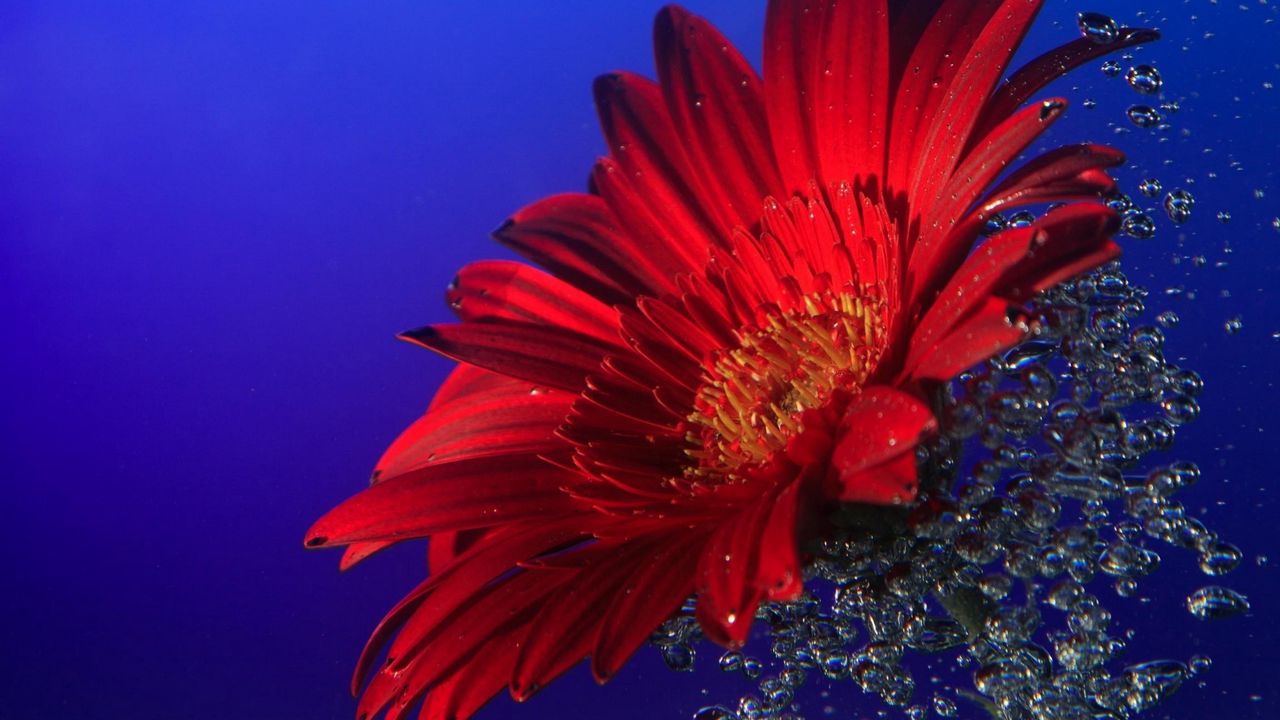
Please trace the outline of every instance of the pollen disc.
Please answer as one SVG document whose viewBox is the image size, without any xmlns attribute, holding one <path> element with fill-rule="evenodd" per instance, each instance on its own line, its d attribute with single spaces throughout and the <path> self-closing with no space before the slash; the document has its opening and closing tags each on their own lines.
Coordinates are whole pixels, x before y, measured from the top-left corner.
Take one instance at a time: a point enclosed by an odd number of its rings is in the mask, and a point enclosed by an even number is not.
<svg viewBox="0 0 1280 720">
<path fill-rule="evenodd" d="M 805 410 L 822 407 L 837 388 L 856 393 L 876 368 L 884 345 L 884 301 L 871 292 L 847 289 L 843 292 L 823 292 L 806 297 L 801 307 L 769 315 L 759 327 L 738 332 L 738 346 L 719 352 L 705 371 L 690 415 L 689 454 L 698 461 L 687 473 L 698 478 L 735 479 L 742 468 L 763 463 L 786 446 L 787 441 L 801 430 L 800 419 Z"/>
</svg>

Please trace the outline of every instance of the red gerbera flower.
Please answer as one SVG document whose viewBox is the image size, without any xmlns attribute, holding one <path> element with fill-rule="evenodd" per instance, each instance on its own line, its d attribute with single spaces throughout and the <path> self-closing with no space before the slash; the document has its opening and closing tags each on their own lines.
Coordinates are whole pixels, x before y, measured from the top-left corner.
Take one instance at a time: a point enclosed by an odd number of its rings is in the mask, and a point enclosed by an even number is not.
<svg viewBox="0 0 1280 720">
<path fill-rule="evenodd" d="M 1111 45 L 1078 39 L 1031 62 L 1000 85 L 1005 68 L 1041 4 L 1036 0 L 774 0 L 768 7 L 763 81 L 712 26 L 676 7 L 662 11 L 655 26 L 658 83 L 622 71 L 599 78 L 593 90 L 611 155 L 596 163 L 589 193 L 554 196 L 523 209 L 497 231 L 497 239 L 547 270 L 505 261 L 477 262 L 462 269 L 447 297 L 462 322 L 410 331 L 403 337 L 461 362 L 422 417 L 391 446 L 376 468 L 373 485 L 321 518 L 307 536 L 307 546 L 347 545 L 344 568 L 402 539 L 430 537 L 430 574 L 377 628 L 356 671 L 357 689 L 388 640 L 389 654 L 364 691 L 358 713 L 396 718 L 425 693 L 426 718 L 466 718 L 504 686 L 522 700 L 588 655 L 596 678 L 604 681 L 691 595 L 706 635 L 729 646 L 744 642 L 759 602 L 795 598 L 801 590 L 803 543 L 821 535 L 830 511 L 841 503 L 904 504 L 917 496 L 916 443 L 936 425 L 929 401 L 941 382 L 1028 336 L 1017 310 L 1030 295 L 1115 257 L 1116 213 L 1095 200 L 1114 190 L 1105 170 L 1123 159 L 1111 148 L 1082 144 L 1051 150 L 994 183 L 1012 161 L 1065 110 L 1061 98 L 1023 106 L 1029 96 L 1066 70 L 1101 54 L 1154 38 L 1154 32 L 1127 30 Z M 1065 203 L 1030 224 L 999 233 L 974 248 L 989 217 L 1000 210 L 1047 202 Z"/>
</svg>

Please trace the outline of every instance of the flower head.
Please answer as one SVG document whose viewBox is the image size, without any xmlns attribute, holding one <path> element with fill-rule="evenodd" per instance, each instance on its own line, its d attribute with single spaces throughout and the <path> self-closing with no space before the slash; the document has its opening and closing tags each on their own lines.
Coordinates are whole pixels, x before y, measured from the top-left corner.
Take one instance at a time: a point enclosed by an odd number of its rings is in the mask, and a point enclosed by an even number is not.
<svg viewBox="0 0 1280 720">
<path fill-rule="evenodd" d="M 1097 200 L 1114 189 L 1105 169 L 1123 160 L 1115 149 L 1089 144 L 1056 148 L 1007 173 L 1012 161 L 1065 110 L 1065 100 L 1026 101 L 1050 80 L 1092 57 L 1153 38 L 1150 32 L 1127 30 L 1105 47 L 1082 39 L 1047 54 L 999 82 L 1041 3 L 1032 0 L 772 1 L 768 9 L 763 80 L 712 26 L 676 7 L 661 11 L 655 29 L 658 83 L 622 71 L 599 78 L 593 90 L 611 155 L 595 164 L 589 193 L 553 196 L 517 212 L 495 236 L 546 270 L 499 260 L 464 267 L 447 296 L 461 322 L 409 331 L 403 337 L 460 362 L 424 415 L 395 441 L 376 467 L 373 485 L 318 520 L 306 538 L 309 546 L 348 545 L 344 567 L 401 540 L 429 537 L 431 576 L 394 608 L 375 632 L 355 674 L 357 689 L 388 642 L 388 659 L 364 689 L 359 713 L 396 717 L 425 694 L 424 718 L 465 718 L 505 686 L 522 700 L 587 656 L 598 679 L 605 680 L 691 595 L 705 634 L 728 646 L 745 641 L 758 604 L 800 594 L 806 543 L 822 537 L 833 509 L 849 502 L 881 507 L 911 503 L 927 476 L 918 475 L 915 447 L 937 424 L 931 405 L 942 382 L 1032 333 L 1019 308 L 1031 295 L 1116 256 L 1117 215 Z M 1059 202 L 1033 223 L 982 238 L 989 216 L 1014 207 Z"/>
</svg>

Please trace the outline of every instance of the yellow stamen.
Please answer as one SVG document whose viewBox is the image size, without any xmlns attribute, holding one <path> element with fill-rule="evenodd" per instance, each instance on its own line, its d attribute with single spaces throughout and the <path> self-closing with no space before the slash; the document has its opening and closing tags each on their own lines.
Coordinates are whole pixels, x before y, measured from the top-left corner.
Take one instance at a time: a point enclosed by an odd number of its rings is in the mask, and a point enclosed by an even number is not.
<svg viewBox="0 0 1280 720">
<path fill-rule="evenodd" d="M 688 416 L 691 466 L 686 475 L 693 480 L 733 481 L 745 467 L 762 463 L 784 448 L 789 439 L 802 430 L 800 417 L 806 410 L 823 406 L 838 387 L 856 393 L 874 370 L 884 345 L 884 301 L 867 288 L 847 288 L 843 293 L 823 292 L 806 296 L 799 308 L 770 315 L 760 327 L 737 332 L 738 346 L 721 352 L 707 370 L 696 396 L 695 410 Z"/>
</svg>

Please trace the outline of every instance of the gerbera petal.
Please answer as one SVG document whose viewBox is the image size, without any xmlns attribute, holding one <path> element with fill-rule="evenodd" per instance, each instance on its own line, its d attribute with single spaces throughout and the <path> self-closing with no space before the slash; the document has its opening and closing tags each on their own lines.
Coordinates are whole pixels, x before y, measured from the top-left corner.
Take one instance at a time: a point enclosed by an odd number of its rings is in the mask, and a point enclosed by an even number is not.
<svg viewBox="0 0 1280 720">
<path fill-rule="evenodd" d="M 849 493 L 839 498 L 845 502 L 878 505 L 889 505 L 902 504 L 915 496 L 918 489 L 917 464 L 914 453 L 904 452 L 880 463 L 848 475 L 843 482 Z"/>
<path fill-rule="evenodd" d="M 951 176 L 986 101 L 1040 8 L 1040 0 L 1004 0 L 993 13 L 984 9 L 977 12 L 990 18 L 972 41 L 959 48 L 947 48 L 954 55 L 945 59 L 940 69 L 946 93 L 933 93 L 941 98 L 930 125 L 924 131 L 916 148 L 918 166 L 913 180 L 908 187 L 908 196 L 924 202 L 939 196 L 942 187 Z M 962 1 L 974 6 L 983 4 L 968 0 L 952 0 L 951 4 Z M 948 12 L 945 5 L 941 13 Z"/>
<path fill-rule="evenodd" d="M 825 185 L 835 182 L 857 183 L 864 186 L 874 178 L 883 181 L 890 96 L 889 87 L 890 43 L 889 36 L 889 7 L 881 0 L 823 4 L 830 16 L 822 25 L 818 62 L 815 74 L 814 132 L 818 159 L 818 179 Z"/>
<path fill-rule="evenodd" d="M 967 208 L 972 205 L 991 183 L 1028 145 L 1057 119 L 1065 108 L 1065 102 L 1052 100 L 1037 106 L 1025 108 L 990 133 L 987 137 L 966 159 L 949 184 L 938 196 L 944 200 L 937 203 L 923 219 L 920 238 L 913 248 L 909 264 L 913 304 L 919 297 L 926 297 L 940 278 L 948 277 L 958 263 L 970 250 L 970 238 L 967 234 L 951 232 Z"/>
<path fill-rule="evenodd" d="M 475 656 L 483 661 L 464 664 L 455 671 L 431 686 L 425 698 L 420 716 L 421 720 L 463 720 L 470 717 L 484 705 L 507 687 L 521 642 L 531 628 L 521 627 L 495 636 L 476 649 Z"/>
<path fill-rule="evenodd" d="M 494 532 L 488 528 L 445 532 L 431 535 L 428 546 L 428 568 L 431 575 L 437 575 L 441 573 L 468 549 L 482 540 L 487 533 Z"/>
<path fill-rule="evenodd" d="M 740 647 L 746 640 L 756 608 L 764 593 L 755 581 L 760 551 L 760 541 L 770 517 L 775 492 L 765 493 L 725 519 L 714 533 L 701 559 L 698 573 L 701 578 L 698 594 L 697 617 L 704 631 L 712 640 L 728 647 Z"/>
<path fill-rule="evenodd" d="M 1020 302 L 1030 298 L 1034 294 L 1075 276 L 1084 270 L 1115 258 L 1120 249 L 1111 239 L 1120 226 L 1120 215 L 1104 205 L 1075 204 L 1067 206 L 1045 215 L 1040 224 L 1044 234 L 1037 236 L 1026 256 L 1006 270 L 994 292 L 1004 297 Z"/>
<path fill-rule="evenodd" d="M 803 582 L 797 534 L 803 499 L 808 483 L 801 478 L 787 484 L 777 495 L 773 502 L 769 517 L 757 546 L 759 555 L 755 563 L 754 584 L 768 600 L 777 601 L 795 600 L 803 589 Z"/>
<path fill-rule="evenodd" d="M 1047 213 L 1030 226 L 1006 230 L 988 240 L 966 259 L 917 325 L 911 339 L 907 362 L 908 369 L 942 343 L 942 338 L 988 298 L 997 296 L 1007 301 L 1020 300 L 1110 258 L 1118 249 L 1109 239 L 1118 227 L 1119 220 L 1116 212 L 1100 204 L 1073 204 Z"/>
<path fill-rule="evenodd" d="M 725 345 L 720 340 L 712 336 L 710 329 L 696 322 L 674 304 L 652 298 L 639 298 L 636 303 L 637 307 L 656 327 L 660 329 L 675 343 L 681 345 L 694 357 L 700 360 L 708 356 L 711 352 Z"/>
<path fill-rule="evenodd" d="M 1115 182 L 1102 170 L 1120 165 L 1124 162 L 1124 155 L 1114 149 L 1087 144 L 1058 148 L 1028 163 L 1011 174 L 994 189 L 979 207 L 979 213 L 986 215 L 1023 205 L 1051 201 L 1057 198 L 1085 199 L 1105 196 L 1115 188 Z"/>
<path fill-rule="evenodd" d="M 523 388 L 529 386 L 524 382 L 474 366 L 462 364 L 455 367 L 441 384 L 428 406 L 428 410 L 443 409 L 454 402 L 465 402 L 473 397 L 481 397 L 490 393 L 509 393 L 508 385 L 522 384 Z"/>
<path fill-rule="evenodd" d="M 491 640 L 528 634 L 528 621 L 542 605 L 545 599 L 560 589 L 570 577 L 569 573 L 556 570 L 522 572 L 474 594 L 468 604 L 442 622 L 433 632 L 450 638 L 450 642 L 433 643 L 413 655 L 408 662 L 384 667 L 373 679 L 360 698 L 357 711 L 369 718 L 395 701 L 398 713 L 415 703 L 430 686 L 458 668 Z"/>
<path fill-rule="evenodd" d="M 553 519 L 514 524 L 493 530 L 446 565 L 433 569 L 433 575 L 408 598 L 430 596 L 429 602 L 416 604 L 409 614 L 390 613 L 371 639 L 362 654 L 355 677 L 356 682 L 362 679 L 392 632 L 399 632 L 388 653 L 386 664 L 394 670 L 403 669 L 425 645 L 439 626 L 471 602 L 474 595 L 518 566 L 529 563 L 544 555 L 587 540 L 596 524 L 596 518 L 580 515 L 567 515 Z"/>
<path fill-rule="evenodd" d="M 571 193 L 545 198 L 521 209 L 492 234 L 494 238 L 569 283 L 595 296 L 608 305 L 628 302 L 637 294 L 660 294 L 672 288 L 670 279 L 663 268 L 652 263 L 644 254 L 633 252 L 634 246 L 603 199 L 597 196 Z"/>
<path fill-rule="evenodd" d="M 817 57 L 820 49 L 812 39 L 820 37 L 826 3 L 814 4 L 805 0 L 774 0 L 768 4 L 765 23 L 764 56 L 763 62 L 765 91 L 769 101 L 766 106 L 770 135 L 785 194 L 801 193 L 813 179 L 818 160 L 817 141 L 813 124 Z"/>
<path fill-rule="evenodd" d="M 1000 123 L 1042 88 L 1071 70 L 1094 59 L 1140 44 L 1157 40 L 1160 36 L 1156 30 L 1122 27 L 1116 41 L 1101 45 L 1089 38 L 1080 38 L 1040 55 L 1013 73 L 986 104 L 979 125 L 979 134 Z"/>
<path fill-rule="evenodd" d="M 587 376 L 598 371 L 601 360 L 607 355 L 621 350 L 620 346 L 603 342 L 567 329 L 506 321 L 429 326 L 401 333 L 400 337 L 450 358 L 534 383 L 576 393 L 584 387 Z"/>
<path fill-rule="evenodd" d="M 340 545 L 361 541 L 420 537 L 443 531 L 486 527 L 556 513 L 572 512 L 574 504 L 560 488 L 574 479 L 561 470 L 528 455 L 507 455 L 480 458 L 430 466 L 382 482 L 349 499 L 323 516 L 308 532 L 305 543 L 311 547 Z"/>
<path fill-rule="evenodd" d="M 541 324 L 568 329 L 607 342 L 617 341 L 616 312 L 596 298 L 553 276 L 524 264 L 501 260 L 488 260 L 471 263 L 461 269 L 445 295 L 449 304 L 462 321 L 508 320 Z"/>
<path fill-rule="evenodd" d="M 705 198 L 705 206 L 718 212 L 722 236 L 736 226 L 753 227 L 759 222 L 761 198 L 784 191 L 770 144 L 761 80 L 744 58 L 712 25 L 679 7 L 669 6 L 660 11 L 655 22 L 654 41 L 658 72 L 667 105 Z"/>
<path fill-rule="evenodd" d="M 920 437 L 936 428 L 936 420 L 928 407 L 913 395 L 885 386 L 873 386 L 853 397 L 837 430 L 837 441 L 832 455 L 829 481 L 833 486 L 829 493 L 843 501 L 885 505 L 902 503 L 914 498 L 917 489 L 914 468 L 914 451 Z M 889 475 L 867 475 L 868 471 L 895 460 L 904 454 L 911 459 L 912 471 L 908 474 L 897 469 Z M 891 477 L 895 482 L 886 482 Z"/>
<path fill-rule="evenodd" d="M 937 348 L 941 340 L 973 310 L 981 306 L 994 294 L 993 289 L 1001 284 L 1005 272 L 1028 255 L 1044 231 L 1038 225 L 1009 229 L 983 243 L 952 276 L 949 284 L 943 289 L 926 314 L 916 326 L 911 339 L 906 363 L 909 368 Z"/>
<path fill-rule="evenodd" d="M 1074 148 L 1063 148 L 1043 163 L 1031 163 L 1013 174 L 980 205 L 962 219 L 943 242 L 937 244 L 935 255 L 929 263 L 919 262 L 919 286 L 914 296 L 917 304 L 933 297 L 937 289 L 935 284 L 959 273 L 956 267 L 965 257 L 965 252 L 978 238 L 987 218 L 999 212 L 1033 204 L 1076 201 L 1101 198 L 1114 191 L 1115 182 L 1102 168 L 1118 164 L 1124 157 L 1114 152 L 1094 152 L 1087 145 Z M 1082 266 L 1077 272 L 1091 266 Z"/>
<path fill-rule="evenodd" d="M 653 541 L 620 542 L 585 567 L 557 593 L 555 602 L 545 604 L 530 624 L 538 629 L 520 649 L 511 680 L 512 697 L 522 702 L 585 657 L 592 648 L 612 599 L 618 595 L 630 576 L 641 569 L 654 548 Z"/>
<path fill-rule="evenodd" d="M 661 88 L 655 83 L 632 73 L 615 72 L 597 78 L 593 85 L 596 107 L 612 158 L 630 180 L 635 192 L 625 196 L 630 204 L 644 204 L 650 211 L 644 215 L 656 230 L 682 229 L 681 245 L 666 249 L 691 264 L 699 264 L 716 241 L 721 218 L 717 211 L 718 202 L 708 202 L 700 191 L 692 157 L 687 155 L 681 134 L 668 110 Z M 620 217 L 637 217 L 636 211 L 619 212 Z M 634 233 L 638 229 L 628 223 L 628 230 Z"/>
<path fill-rule="evenodd" d="M 389 446 L 375 467 L 374 476 L 380 481 L 427 465 L 495 454 L 533 454 L 553 451 L 564 445 L 553 436 L 573 401 L 574 396 L 466 365 L 454 370 L 453 377 L 466 372 L 479 375 L 470 393 L 448 402 L 435 401 L 429 411 L 411 425 Z"/>
<path fill-rule="evenodd" d="M 919 36 L 904 70 L 892 106 L 887 187 L 890 191 L 911 193 L 923 165 L 921 158 L 936 149 L 926 146 L 927 131 L 937 122 L 946 121 L 936 113 L 959 70 L 959 59 L 965 56 L 1000 4 L 1001 0 L 944 0 Z"/>
<path fill-rule="evenodd" d="M 1011 307 L 1009 301 L 995 298 L 990 298 L 934 345 L 923 353 L 919 361 L 904 372 L 904 376 L 912 379 L 947 380 L 964 370 L 1023 340 L 1027 336 L 1028 328 L 1011 318 Z"/>
<path fill-rule="evenodd" d="M 654 628 L 673 614 L 693 592 L 695 572 L 705 539 L 697 536 L 687 537 L 682 535 L 668 540 L 657 548 L 629 575 L 617 594 L 600 627 L 591 656 L 592 671 L 597 682 L 603 682 L 614 675 L 622 665 L 652 634 Z"/>
<path fill-rule="evenodd" d="M 591 177 L 592 184 L 627 231 L 625 255 L 653 265 L 667 280 L 660 294 L 674 294 L 673 280 L 677 275 L 701 270 L 709 255 L 710 237 L 705 230 L 688 222 L 673 207 L 670 202 L 645 192 L 640 179 L 628 173 L 613 158 L 600 158 L 595 165 Z"/>
<path fill-rule="evenodd" d="M 379 541 L 359 542 L 348 545 L 339 563 L 339 570 L 345 572 L 369 557 L 395 544 L 396 540 L 383 540 Z"/>
<path fill-rule="evenodd" d="M 352 676 L 350 688 L 353 695 L 358 693 L 361 685 L 366 681 L 377 656 L 396 633 L 417 610 L 428 595 L 435 589 L 437 579 L 431 578 L 421 583 L 402 599 L 383 617 L 366 642 Z"/>
</svg>

